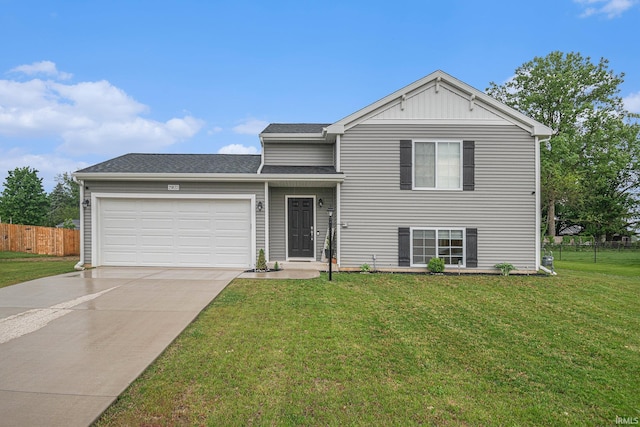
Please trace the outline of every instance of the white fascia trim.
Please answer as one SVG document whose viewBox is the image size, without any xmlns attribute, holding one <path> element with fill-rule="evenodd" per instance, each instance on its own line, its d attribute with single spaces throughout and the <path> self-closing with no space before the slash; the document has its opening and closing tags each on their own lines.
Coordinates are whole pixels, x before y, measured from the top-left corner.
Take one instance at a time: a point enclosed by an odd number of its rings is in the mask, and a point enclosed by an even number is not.
<svg viewBox="0 0 640 427">
<path fill-rule="evenodd" d="M 215 174 L 195 173 L 173 174 L 151 173 L 78 173 L 73 175 L 78 179 L 93 181 L 103 180 L 106 181 L 163 181 L 186 182 L 266 182 L 271 181 L 294 180 L 313 182 L 342 182 L 345 178 L 345 174 L 319 174 L 315 175 L 301 174 L 231 174 L 225 174 L 219 173 Z"/>
</svg>

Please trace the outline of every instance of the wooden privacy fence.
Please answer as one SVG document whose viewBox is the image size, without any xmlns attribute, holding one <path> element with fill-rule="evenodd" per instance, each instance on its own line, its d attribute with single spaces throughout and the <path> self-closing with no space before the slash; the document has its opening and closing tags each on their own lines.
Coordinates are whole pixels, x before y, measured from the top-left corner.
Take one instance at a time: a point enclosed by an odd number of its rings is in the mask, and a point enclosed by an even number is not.
<svg viewBox="0 0 640 427">
<path fill-rule="evenodd" d="M 20 252 L 59 256 L 66 256 L 79 255 L 80 251 L 80 234 L 79 230 L 22 225 L 12 224 L 0 223 L 0 250 L 5 251 Z"/>
</svg>

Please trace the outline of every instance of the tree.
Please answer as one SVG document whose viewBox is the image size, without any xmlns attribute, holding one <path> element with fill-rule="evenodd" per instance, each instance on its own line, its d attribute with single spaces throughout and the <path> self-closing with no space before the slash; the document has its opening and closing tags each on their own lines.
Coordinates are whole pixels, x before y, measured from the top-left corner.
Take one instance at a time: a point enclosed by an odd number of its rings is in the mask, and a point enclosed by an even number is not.
<svg viewBox="0 0 640 427">
<path fill-rule="evenodd" d="M 502 85 L 491 82 L 486 93 L 555 130 L 555 134 L 541 145 L 541 170 L 542 208 L 548 235 L 556 235 L 556 217 L 560 212 L 571 217 L 562 218 L 564 222 L 579 223 L 593 226 L 599 221 L 611 221 L 613 218 L 596 218 L 601 202 L 595 200 L 603 197 L 616 207 L 609 210 L 618 219 L 629 216 L 633 197 L 615 198 L 614 194 L 630 184 L 621 182 L 630 178 L 629 173 L 637 163 L 638 132 L 628 120 L 633 116 L 624 110 L 622 100 L 619 94 L 619 86 L 623 81 L 624 74 L 617 75 L 608 69 L 608 61 L 603 58 L 596 64 L 576 53 L 565 54 L 555 51 L 544 57 L 537 57 L 517 68 L 514 77 Z M 631 148 L 633 154 L 629 158 L 621 155 L 624 150 Z M 608 196 L 602 192 L 606 186 L 613 186 Z M 630 188 L 622 192 L 628 195 L 633 194 Z M 606 178 L 596 174 L 606 170 Z"/>
<path fill-rule="evenodd" d="M 55 179 L 57 184 L 49 195 L 50 211 L 49 226 L 55 226 L 65 221 L 79 218 L 79 187 L 70 173 L 65 173 L 57 175 Z"/>
<path fill-rule="evenodd" d="M 29 167 L 23 167 L 9 171 L 4 183 L 4 188 L 0 202 L 0 215 L 5 223 L 10 221 L 17 224 L 32 225 L 45 225 L 47 217 L 49 204 L 47 197 L 42 185 L 42 179 L 37 176 L 38 171 Z"/>
</svg>

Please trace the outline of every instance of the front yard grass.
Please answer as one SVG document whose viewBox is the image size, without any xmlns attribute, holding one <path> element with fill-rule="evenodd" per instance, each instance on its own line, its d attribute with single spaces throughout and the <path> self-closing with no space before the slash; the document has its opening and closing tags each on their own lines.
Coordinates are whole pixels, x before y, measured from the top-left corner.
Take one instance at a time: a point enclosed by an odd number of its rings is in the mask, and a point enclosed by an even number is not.
<svg viewBox="0 0 640 427">
<path fill-rule="evenodd" d="M 66 257 L 62 258 L 24 253 L 8 252 L 0 252 L 0 288 L 35 279 L 74 271 L 74 267 L 78 260 L 70 260 Z"/>
<path fill-rule="evenodd" d="M 325 275 L 315 280 L 235 280 L 128 390 L 103 415 L 97 425 L 564 425 L 614 425 L 617 417 L 640 417 L 640 277 L 564 271 L 557 277 L 444 276 L 336 273 L 331 283 Z"/>
</svg>

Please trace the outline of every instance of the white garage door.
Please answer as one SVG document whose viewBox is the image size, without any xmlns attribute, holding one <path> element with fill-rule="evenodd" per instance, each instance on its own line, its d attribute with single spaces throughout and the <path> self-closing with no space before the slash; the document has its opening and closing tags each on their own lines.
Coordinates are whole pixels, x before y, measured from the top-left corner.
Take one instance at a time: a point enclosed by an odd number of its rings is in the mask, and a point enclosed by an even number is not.
<svg viewBox="0 0 640 427">
<path fill-rule="evenodd" d="M 133 199 L 101 198 L 99 205 L 99 215 L 98 264 L 108 266 L 164 266 L 187 267 L 250 267 L 251 259 L 251 204 L 249 199 Z"/>
</svg>

